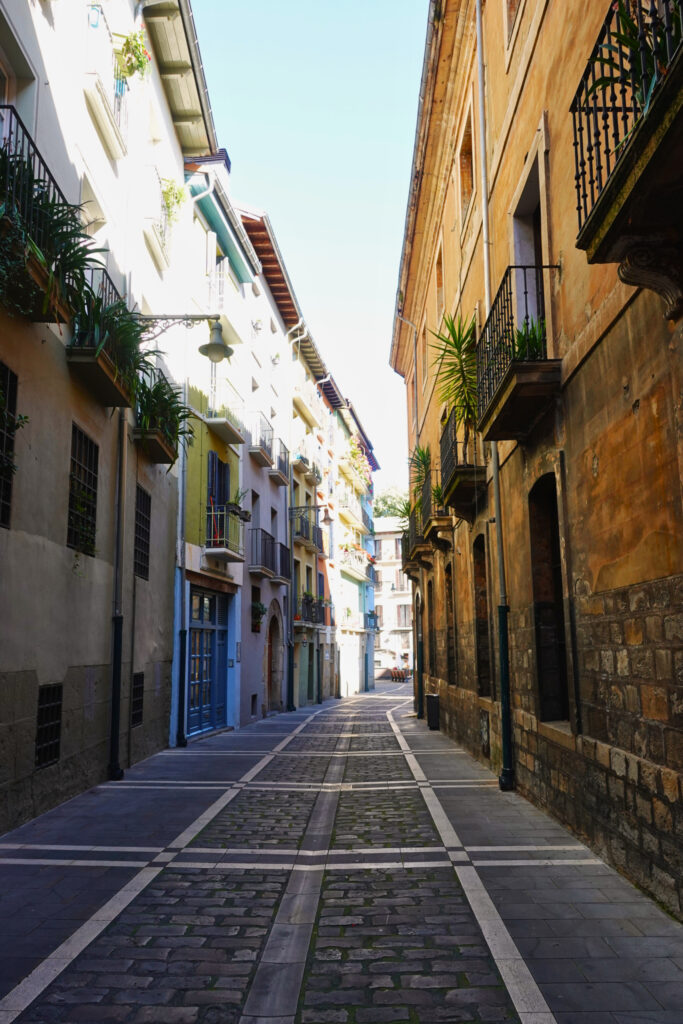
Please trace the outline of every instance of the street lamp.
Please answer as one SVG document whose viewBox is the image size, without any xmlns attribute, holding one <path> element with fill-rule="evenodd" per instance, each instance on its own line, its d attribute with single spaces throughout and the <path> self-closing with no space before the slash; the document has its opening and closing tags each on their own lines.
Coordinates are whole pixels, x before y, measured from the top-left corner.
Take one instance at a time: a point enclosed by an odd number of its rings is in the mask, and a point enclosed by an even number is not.
<svg viewBox="0 0 683 1024">
<path fill-rule="evenodd" d="M 194 328 L 198 323 L 211 322 L 209 342 L 199 347 L 199 352 L 203 355 L 208 357 L 212 363 L 217 363 L 225 359 L 230 359 L 233 354 L 233 350 L 224 340 L 219 314 L 202 314 L 152 315 L 139 314 L 139 320 L 146 325 L 145 333 L 151 340 L 159 337 L 162 333 L 175 324 L 180 324 L 188 328 Z"/>
<path fill-rule="evenodd" d="M 233 350 L 227 344 L 224 339 L 220 322 L 217 318 L 211 325 L 209 342 L 199 347 L 200 354 L 204 355 L 214 364 L 221 362 L 224 359 L 230 359 L 233 354 Z"/>
</svg>

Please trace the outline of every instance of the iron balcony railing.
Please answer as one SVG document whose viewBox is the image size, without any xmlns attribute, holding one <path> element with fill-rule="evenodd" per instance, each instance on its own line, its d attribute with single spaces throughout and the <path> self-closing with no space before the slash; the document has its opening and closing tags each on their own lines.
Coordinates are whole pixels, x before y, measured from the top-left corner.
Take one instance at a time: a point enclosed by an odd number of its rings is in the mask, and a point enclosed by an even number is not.
<svg viewBox="0 0 683 1024">
<path fill-rule="evenodd" d="M 401 558 L 402 566 L 404 566 L 408 563 L 410 554 L 409 531 L 406 530 L 402 532 L 401 539 Z"/>
<path fill-rule="evenodd" d="M 409 517 L 409 528 L 408 532 L 409 538 L 409 552 L 412 552 L 416 548 L 418 544 L 422 544 L 424 540 L 422 533 L 421 517 L 418 512 L 418 509 L 413 508 Z"/>
<path fill-rule="evenodd" d="M 242 557 L 244 553 L 244 524 L 234 512 L 228 510 L 225 505 L 214 505 L 210 503 L 207 507 L 206 532 L 206 549 L 226 549 Z"/>
<path fill-rule="evenodd" d="M 300 595 L 297 599 L 295 607 L 294 618 L 307 623 L 325 625 L 325 604 L 323 599 L 314 597 L 310 595 Z"/>
<path fill-rule="evenodd" d="M 375 567 L 370 562 L 366 566 L 365 575 L 369 582 L 376 586 L 377 584 L 377 573 Z"/>
<path fill-rule="evenodd" d="M 252 447 L 257 447 L 263 449 L 272 460 L 273 454 L 274 430 L 266 418 L 262 413 L 258 413 L 253 417 L 249 427 L 249 434 Z"/>
<path fill-rule="evenodd" d="M 276 574 L 278 570 L 278 561 L 276 553 L 276 543 L 274 537 L 268 532 L 261 528 L 250 528 L 250 555 L 249 564 L 250 568 L 261 568 Z"/>
<path fill-rule="evenodd" d="M 123 72 L 119 56 L 115 51 L 113 37 L 101 3 L 93 1 L 90 5 L 89 20 L 88 49 L 89 70 L 97 73 L 102 83 L 116 124 L 121 134 L 125 138 L 127 127 L 127 96 L 129 87 L 127 79 Z"/>
<path fill-rule="evenodd" d="M 101 298 L 104 306 L 109 306 L 121 300 L 121 296 L 108 273 L 103 267 L 91 267 L 86 270 L 86 279 L 95 294 Z"/>
<path fill-rule="evenodd" d="M 364 621 L 365 629 L 375 631 L 379 629 L 377 613 L 373 611 L 369 612 L 364 612 Z"/>
<path fill-rule="evenodd" d="M 426 470 L 422 487 L 421 496 L 422 529 L 424 529 L 432 515 L 432 470 Z"/>
<path fill-rule="evenodd" d="M 558 268 L 547 265 L 512 265 L 507 268 L 476 347 L 478 416 L 482 418 L 513 361 L 534 361 L 547 359 L 547 338 L 544 295 L 544 271 Z"/>
<path fill-rule="evenodd" d="M 457 439 L 456 412 L 454 408 L 449 416 L 440 438 L 441 481 L 442 491 L 446 494 L 449 490 L 455 473 L 458 468 L 477 465 L 476 452 L 476 438 L 474 432 L 470 433 L 467 445 Z"/>
<path fill-rule="evenodd" d="M 289 451 L 282 440 L 283 439 L 277 439 L 277 454 L 275 464 L 278 471 L 284 476 L 288 478 L 289 476 Z"/>
<path fill-rule="evenodd" d="M 318 506 L 295 506 L 290 509 L 290 515 L 292 522 L 293 538 L 313 543 L 319 551 L 323 552 L 323 532 L 317 522 Z"/>
<path fill-rule="evenodd" d="M 14 107 L 10 105 L 0 105 L 0 200 L 4 205 L 4 215 L 17 215 L 29 235 L 39 248 L 44 248 L 49 241 L 53 219 L 52 204 L 68 204 L 67 200 Z"/>
<path fill-rule="evenodd" d="M 276 546 L 277 569 L 276 575 L 281 578 L 287 580 L 291 578 L 290 557 L 290 550 L 288 546 L 277 541 Z"/>
<path fill-rule="evenodd" d="M 370 532 L 374 531 L 373 530 L 373 518 L 365 509 L 361 507 L 361 516 L 364 527 Z"/>
<path fill-rule="evenodd" d="M 611 4 L 570 108 L 573 124 L 578 225 L 581 229 L 627 148 L 627 143 L 638 121 L 647 114 L 655 89 L 665 77 L 683 39 L 683 0 L 620 0 Z"/>
</svg>

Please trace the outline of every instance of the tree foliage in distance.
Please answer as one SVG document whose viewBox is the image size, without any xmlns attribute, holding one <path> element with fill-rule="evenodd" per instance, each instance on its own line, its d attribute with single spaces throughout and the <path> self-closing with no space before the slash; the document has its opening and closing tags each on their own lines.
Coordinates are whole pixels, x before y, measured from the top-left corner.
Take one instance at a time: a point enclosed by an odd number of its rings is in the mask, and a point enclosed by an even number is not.
<svg viewBox="0 0 683 1024">
<path fill-rule="evenodd" d="M 374 518 L 385 517 L 389 516 L 402 518 L 408 498 L 407 492 L 398 488 L 391 488 L 381 492 L 375 498 L 373 504 L 373 510 Z"/>
</svg>

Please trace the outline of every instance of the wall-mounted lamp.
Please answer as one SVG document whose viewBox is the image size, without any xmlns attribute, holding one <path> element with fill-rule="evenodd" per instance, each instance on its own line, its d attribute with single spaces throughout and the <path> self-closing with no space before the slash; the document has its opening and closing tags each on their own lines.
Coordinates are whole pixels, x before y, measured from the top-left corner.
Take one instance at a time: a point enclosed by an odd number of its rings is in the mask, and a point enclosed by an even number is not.
<svg viewBox="0 0 683 1024">
<path fill-rule="evenodd" d="M 225 359 L 230 359 L 233 354 L 233 350 L 227 344 L 224 339 L 221 325 L 219 320 L 215 319 L 211 325 L 209 342 L 199 347 L 199 353 L 209 358 L 212 363 L 218 363 Z"/>
</svg>

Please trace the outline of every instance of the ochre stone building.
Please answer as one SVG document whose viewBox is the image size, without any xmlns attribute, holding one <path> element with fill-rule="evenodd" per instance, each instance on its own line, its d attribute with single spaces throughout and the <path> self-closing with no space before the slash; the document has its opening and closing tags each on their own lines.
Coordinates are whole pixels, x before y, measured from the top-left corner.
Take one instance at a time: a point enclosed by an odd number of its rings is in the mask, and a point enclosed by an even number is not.
<svg viewBox="0 0 683 1024">
<path fill-rule="evenodd" d="M 544 0 L 486 0 L 478 28 L 476 0 L 446 0 L 430 10 L 390 363 L 406 380 L 410 451 L 423 450 L 410 528 L 404 537 L 404 569 L 412 576 L 416 651 L 415 696 L 421 714 L 429 694 L 439 696 L 440 727 L 501 773 L 501 779 L 544 807 L 675 913 L 681 914 L 683 867 L 683 584 L 681 478 L 681 230 L 681 0 L 557 4 Z M 474 414 L 440 393 L 435 331 L 445 332 L 444 313 L 474 326 L 476 378 Z M 639 53 L 621 41 L 634 31 Z"/>
</svg>

